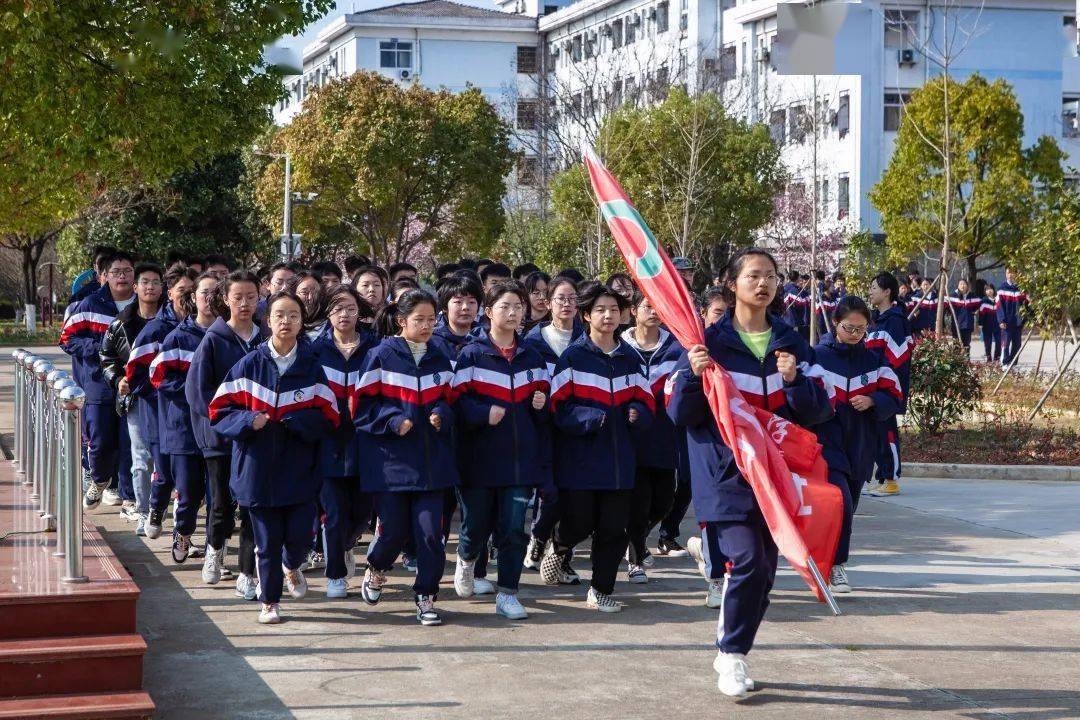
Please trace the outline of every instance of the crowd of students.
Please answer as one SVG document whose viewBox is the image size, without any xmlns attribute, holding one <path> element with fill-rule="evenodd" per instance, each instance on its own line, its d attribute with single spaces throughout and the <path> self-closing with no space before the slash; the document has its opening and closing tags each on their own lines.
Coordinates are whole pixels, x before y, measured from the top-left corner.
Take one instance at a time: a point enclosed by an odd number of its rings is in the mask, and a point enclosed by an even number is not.
<svg viewBox="0 0 1080 720">
<path fill-rule="evenodd" d="M 815 348 L 806 341 L 807 290 L 799 280 L 785 285 L 775 259 L 762 249 L 745 249 L 732 257 L 723 276 L 699 297 L 706 344 L 683 349 L 629 276 L 619 273 L 600 282 L 569 268 L 550 276 L 535 266 L 464 260 L 437 268 L 432 289 L 421 285 L 416 268 L 403 262 L 384 269 L 366 260 L 279 263 L 258 272 L 234 268 L 225 257 L 170 259 L 167 269 L 103 248 L 94 261 L 101 283 L 84 289 L 69 307 L 60 345 L 71 355 L 75 377 L 85 392 L 86 508 L 117 504 L 139 534 L 156 540 L 163 532 L 172 501 L 172 560 L 202 559 L 202 579 L 210 585 L 235 575 L 237 596 L 260 603 L 259 623 L 279 623 L 282 592 L 299 601 L 308 592 L 304 569 L 324 568 L 327 598 L 347 598 L 361 536 L 370 536 L 359 594 L 365 604 L 379 604 L 396 561 L 412 572 L 417 622 L 437 626 L 443 619 L 437 607 L 453 515 L 461 514 L 452 582 L 458 597 L 493 594 L 495 613 L 517 621 L 529 616 L 518 595 L 522 570 L 536 570 L 546 585 L 581 584 L 573 563 L 575 547 L 591 541 L 588 608 L 620 612 L 615 585 L 624 562 L 628 583 L 645 583 L 656 556 L 693 556 L 707 581 L 706 604 L 720 610 L 715 667 L 721 692 L 738 698 L 754 687 L 745 661 L 768 605 L 778 554 L 750 489 L 723 443 L 704 396 L 700 376 L 710 362 L 724 366 L 748 401 L 815 431 L 824 448 L 830 479 L 844 495 L 844 527 L 830 580 L 834 592 L 852 592 L 846 571 L 854 511 L 876 465 L 880 493 L 897 493 L 900 468 L 896 416 L 903 412 L 913 332 L 903 285 L 887 272 L 874 278 L 867 302 L 844 292 L 842 277 L 823 287 L 823 336 Z M 691 501 L 701 532 L 680 544 L 680 527 Z M 207 505 L 204 548 L 192 542 L 201 505 Z M 239 519 L 235 572 L 227 560 Z M 677 257 L 679 271 L 692 283 L 693 265 Z M 654 553 L 645 542 L 655 528 L 660 535 Z"/>
</svg>

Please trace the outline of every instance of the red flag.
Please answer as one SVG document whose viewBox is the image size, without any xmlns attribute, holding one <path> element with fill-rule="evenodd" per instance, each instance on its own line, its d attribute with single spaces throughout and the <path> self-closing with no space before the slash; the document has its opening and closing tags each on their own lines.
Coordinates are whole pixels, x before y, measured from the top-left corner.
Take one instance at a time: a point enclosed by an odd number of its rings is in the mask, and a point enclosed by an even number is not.
<svg viewBox="0 0 1080 720">
<path fill-rule="evenodd" d="M 814 434 L 770 412 L 749 406 L 724 369 L 713 363 L 703 375 L 704 390 L 726 447 L 730 448 L 741 473 L 750 486 L 777 547 L 817 596 L 839 612 L 828 593 L 825 578 L 829 574 L 841 528 L 843 500 L 840 490 L 827 482 L 827 468 Z M 618 248 L 630 272 L 664 323 L 685 348 L 704 343 L 704 331 L 687 286 L 618 182 L 589 147 L 584 149 L 584 160 L 597 200 Z"/>
</svg>

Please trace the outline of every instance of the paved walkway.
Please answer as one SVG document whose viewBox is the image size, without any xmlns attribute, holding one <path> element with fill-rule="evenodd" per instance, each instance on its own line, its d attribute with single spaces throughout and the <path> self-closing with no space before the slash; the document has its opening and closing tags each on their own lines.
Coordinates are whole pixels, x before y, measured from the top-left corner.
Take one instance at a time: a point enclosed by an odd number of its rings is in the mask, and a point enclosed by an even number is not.
<svg viewBox="0 0 1080 720">
<path fill-rule="evenodd" d="M 494 617 L 490 599 L 458 600 L 444 581 L 441 605 L 447 625 L 423 629 L 414 622 L 407 573 L 396 569 L 383 604 L 369 609 L 354 595 L 346 600 L 326 601 L 323 580 L 313 573 L 309 598 L 282 604 L 288 622 L 272 628 L 256 624 L 256 605 L 234 598 L 231 585 L 203 586 L 198 564 L 172 565 L 166 539 L 139 539 L 111 507 L 91 513 L 140 587 L 139 626 L 149 645 L 145 683 L 163 718 L 534 718 L 551 716 L 563 719 L 748 717 L 793 720 L 804 718 L 1021 718 L 1027 720 L 1080 718 L 1080 539 L 1076 509 L 1080 504 L 1080 484 L 971 481 L 908 480 L 900 497 L 862 500 L 849 572 L 858 592 L 839 598 L 846 615 L 836 618 L 815 601 L 789 570 L 781 570 L 771 607 L 749 660 L 760 690 L 737 705 L 717 694 L 711 665 L 717 612 L 703 607 L 703 584 L 689 561 L 659 558 L 647 586 L 629 586 L 623 573 L 615 591 L 628 606 L 621 615 L 603 615 L 584 609 L 584 588 L 542 587 L 535 573 L 526 574 L 521 598 L 533 617 L 517 624 Z M 0 364 L 0 403 L 9 395 L 6 364 Z M 0 405 L 0 427 L 10 424 L 8 405 Z M 575 566 L 587 570 L 588 560 L 580 552 Z"/>
</svg>

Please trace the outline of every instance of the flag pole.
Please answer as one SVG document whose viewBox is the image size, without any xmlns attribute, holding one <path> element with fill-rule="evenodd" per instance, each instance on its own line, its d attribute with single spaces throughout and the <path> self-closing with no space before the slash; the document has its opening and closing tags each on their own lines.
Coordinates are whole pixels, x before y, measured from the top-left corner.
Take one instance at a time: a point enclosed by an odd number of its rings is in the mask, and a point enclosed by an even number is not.
<svg viewBox="0 0 1080 720">
<path fill-rule="evenodd" d="M 835 616 L 843 615 L 832 594 L 824 580 L 813 558 L 808 556 L 807 559 L 807 566 L 817 585 L 821 591 L 830 609 Z"/>
</svg>

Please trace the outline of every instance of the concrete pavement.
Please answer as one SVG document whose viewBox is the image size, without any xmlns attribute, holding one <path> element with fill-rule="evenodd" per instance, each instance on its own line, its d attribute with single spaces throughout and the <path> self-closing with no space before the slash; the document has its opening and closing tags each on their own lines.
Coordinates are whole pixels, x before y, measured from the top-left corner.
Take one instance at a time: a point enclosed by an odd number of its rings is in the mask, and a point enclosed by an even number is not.
<svg viewBox="0 0 1080 720">
<path fill-rule="evenodd" d="M 90 514 L 140 586 L 139 628 L 148 642 L 144 681 L 163 718 L 509 718 L 744 717 L 767 718 L 1016 718 L 1045 720 L 1080 717 L 1080 538 L 1076 510 L 1080 502 L 1080 484 L 907 479 L 900 497 L 863 500 L 856 521 L 850 575 L 857 592 L 839 599 L 845 614 L 837 619 L 815 601 L 790 570 L 782 569 L 750 665 L 761 690 L 737 704 L 719 696 L 711 666 L 717 612 L 703 607 L 703 583 L 688 559 L 657 558 L 648 586 L 630 586 L 621 572 L 615 594 L 628 605 L 621 615 L 602 615 L 584 608 L 585 588 L 546 588 L 526 570 L 521 599 L 533 617 L 517 624 L 494 616 L 491 598 L 460 600 L 453 595 L 449 563 L 439 605 L 447 623 L 441 628 L 419 628 L 413 617 L 408 573 L 395 569 L 383 603 L 373 609 L 360 602 L 354 578 L 348 600 L 325 600 L 325 581 L 312 572 L 309 598 L 283 602 L 284 625 L 258 626 L 256 605 L 234 598 L 232 585 L 203 586 L 198 562 L 174 566 L 166 539 L 139 539 L 111 507 Z M 0 426 L 10 426 L 10 363 L 0 363 Z M 574 564 L 588 576 L 586 547 Z"/>
</svg>

